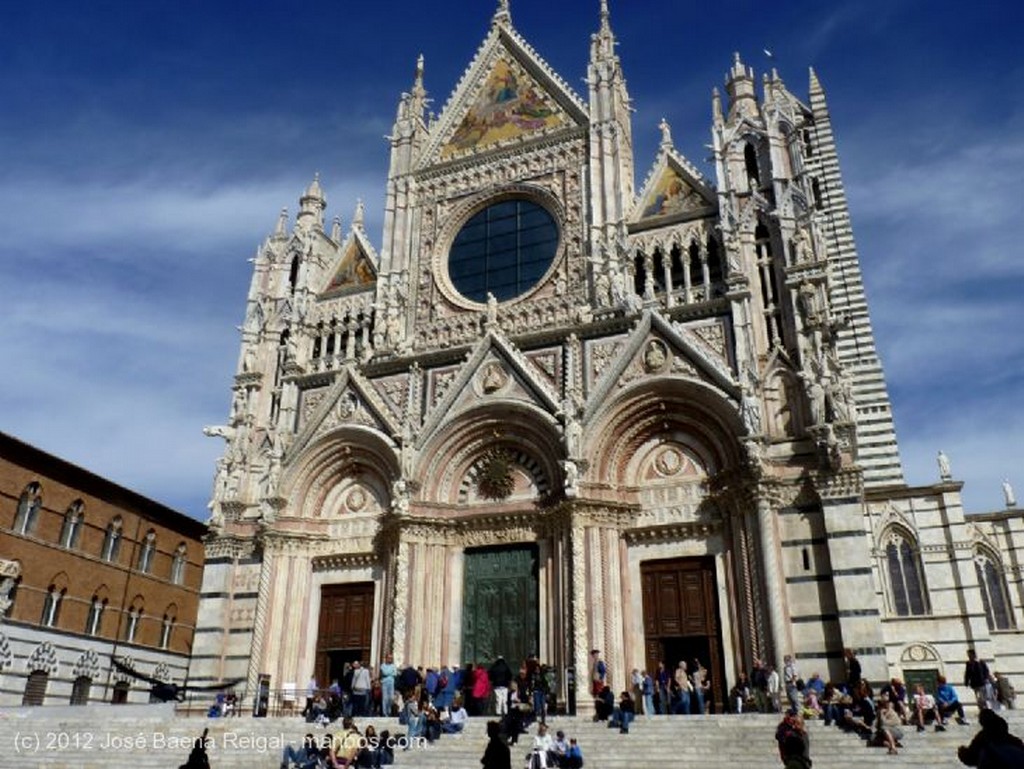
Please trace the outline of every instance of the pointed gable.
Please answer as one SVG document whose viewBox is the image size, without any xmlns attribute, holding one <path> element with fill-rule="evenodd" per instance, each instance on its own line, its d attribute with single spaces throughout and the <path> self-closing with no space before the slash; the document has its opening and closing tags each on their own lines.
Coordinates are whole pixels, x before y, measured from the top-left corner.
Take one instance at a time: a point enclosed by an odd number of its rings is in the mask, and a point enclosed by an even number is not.
<svg viewBox="0 0 1024 769">
<path fill-rule="evenodd" d="M 543 90 L 536 80 L 508 54 L 496 58 L 481 88 L 452 135 L 441 149 L 441 159 L 448 159 L 468 151 L 485 149 L 494 145 L 552 130 L 566 125 L 569 119 Z"/>
<path fill-rule="evenodd" d="M 708 213 L 716 207 L 717 202 L 714 190 L 711 185 L 696 168 L 669 144 L 664 142 L 647 178 L 630 220 L 633 224 L 650 220 L 657 221 L 688 215 L 692 212 Z"/>
<path fill-rule="evenodd" d="M 358 290 L 374 285 L 377 276 L 375 264 L 371 254 L 372 250 L 355 229 L 346 240 L 341 249 L 341 257 L 331 279 L 323 290 L 323 294 L 341 293 L 347 290 Z"/>
<path fill-rule="evenodd" d="M 441 116 L 431 129 L 431 138 L 420 162 L 421 166 L 446 161 L 547 135 L 586 124 L 587 112 L 583 102 L 569 87 L 509 25 L 495 25 L 485 40 L 443 109 Z"/>
</svg>

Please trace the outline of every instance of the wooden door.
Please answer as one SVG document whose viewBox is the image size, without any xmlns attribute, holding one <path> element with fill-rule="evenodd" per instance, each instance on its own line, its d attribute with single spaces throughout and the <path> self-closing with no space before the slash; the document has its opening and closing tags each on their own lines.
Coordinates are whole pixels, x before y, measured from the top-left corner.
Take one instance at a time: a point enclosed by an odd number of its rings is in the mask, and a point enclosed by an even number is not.
<svg viewBox="0 0 1024 769">
<path fill-rule="evenodd" d="M 720 713 L 724 702 L 724 669 L 721 657 L 721 644 L 714 562 L 713 558 L 684 558 L 641 563 L 641 574 L 646 662 L 648 672 L 656 671 L 658 662 L 663 660 L 671 671 L 682 658 L 692 669 L 691 660 L 697 657 L 706 668 L 710 677 L 712 696 Z"/>
<path fill-rule="evenodd" d="M 371 656 L 374 598 L 374 587 L 373 582 L 332 585 L 326 585 L 321 588 L 321 603 L 318 632 L 315 676 L 321 687 L 325 688 L 330 684 L 332 677 L 339 677 L 337 672 L 340 663 L 358 660 L 368 664 Z"/>
</svg>

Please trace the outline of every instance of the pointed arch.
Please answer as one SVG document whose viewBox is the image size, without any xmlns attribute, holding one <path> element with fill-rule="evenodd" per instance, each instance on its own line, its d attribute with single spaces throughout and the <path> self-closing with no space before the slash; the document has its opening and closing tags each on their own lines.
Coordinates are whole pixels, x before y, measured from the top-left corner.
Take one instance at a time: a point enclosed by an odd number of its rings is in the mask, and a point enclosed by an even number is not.
<svg viewBox="0 0 1024 769">
<path fill-rule="evenodd" d="M 900 522 L 890 522 L 883 530 L 879 538 L 879 549 L 882 573 L 886 575 L 887 595 L 890 614 L 897 616 L 923 616 L 930 613 L 924 570 L 922 565 L 919 541 L 912 531 Z"/>
<path fill-rule="evenodd" d="M 33 533 L 42 504 L 42 488 L 40 482 L 34 481 L 26 486 L 19 498 L 13 525 L 15 532 L 22 535 L 27 535 Z"/>
<path fill-rule="evenodd" d="M 974 546 L 974 563 L 989 630 L 1009 630 L 1017 627 L 1006 581 L 1005 571 L 999 555 L 984 542 L 976 542 Z"/>
<path fill-rule="evenodd" d="M 81 531 L 83 527 L 84 511 L 85 506 L 83 500 L 79 498 L 71 503 L 65 513 L 60 536 L 60 545 L 67 549 L 76 549 L 81 535 Z"/>
</svg>

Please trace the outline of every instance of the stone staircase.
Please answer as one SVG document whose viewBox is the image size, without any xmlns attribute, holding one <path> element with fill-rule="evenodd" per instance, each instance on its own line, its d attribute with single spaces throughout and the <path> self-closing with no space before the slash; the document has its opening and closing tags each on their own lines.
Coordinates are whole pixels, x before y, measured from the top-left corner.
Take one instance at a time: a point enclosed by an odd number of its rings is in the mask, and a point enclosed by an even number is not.
<svg viewBox="0 0 1024 769">
<path fill-rule="evenodd" d="M 169 706 L 103 706 L 7 709 L 0 712 L 0 767 L 66 769 L 175 769 L 186 760 L 193 739 L 209 726 L 211 742 L 209 752 L 212 769 L 277 769 L 283 742 L 298 742 L 308 730 L 319 735 L 336 727 L 312 730 L 298 718 L 250 718 L 208 719 L 177 716 Z M 587 767 L 594 769 L 626 769 L 696 765 L 740 769 L 780 766 L 773 733 L 779 719 L 775 716 L 745 715 L 741 716 L 674 716 L 637 719 L 628 736 L 581 718 L 550 719 L 552 732 L 560 728 L 580 741 Z M 909 728 L 900 755 L 891 757 L 884 749 L 868 747 L 858 738 L 818 722 L 809 724 L 814 769 L 863 769 L 874 765 L 952 769 L 959 766 L 955 749 L 972 738 L 977 727 L 951 724 L 946 733 L 918 733 Z M 444 736 L 434 745 L 396 753 L 396 769 L 478 769 L 485 744 L 485 719 L 472 719 L 463 736 Z M 532 731 L 511 748 L 513 769 L 522 766 L 532 740 Z M 1003 712 L 1013 733 L 1024 736 L 1024 711 Z M 360 728 L 371 722 L 376 728 L 405 733 L 394 719 L 359 720 Z"/>
</svg>

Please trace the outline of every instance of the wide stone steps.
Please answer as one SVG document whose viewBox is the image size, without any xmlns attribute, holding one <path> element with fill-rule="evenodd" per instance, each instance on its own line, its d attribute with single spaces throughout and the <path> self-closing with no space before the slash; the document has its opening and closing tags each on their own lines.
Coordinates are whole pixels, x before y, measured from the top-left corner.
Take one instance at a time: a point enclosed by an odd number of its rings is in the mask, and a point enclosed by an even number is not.
<svg viewBox="0 0 1024 769">
<path fill-rule="evenodd" d="M 298 743 L 307 730 L 319 735 L 341 729 L 338 723 L 324 729 L 312 729 L 297 718 L 250 718 L 210 719 L 178 717 L 166 706 L 91 706 L 82 708 L 14 708 L 0 712 L 0 767 L 64 769 L 173 769 L 186 761 L 191 741 L 209 726 L 211 742 L 209 752 L 212 769 L 277 769 L 283 742 Z M 552 733 L 559 728 L 580 741 L 587 767 L 594 769 L 630 769 L 655 766 L 774 767 L 780 766 L 774 737 L 777 716 L 746 715 L 740 716 L 670 716 L 636 720 L 628 736 L 582 718 L 550 719 Z M 844 769 L 877 765 L 953 769 L 960 766 L 955 754 L 957 746 L 971 741 L 977 727 L 950 725 L 946 733 L 918 733 L 907 727 L 904 750 L 892 757 L 883 748 L 868 747 L 858 738 L 817 722 L 809 724 L 814 769 Z M 432 746 L 396 752 L 398 769 L 477 769 L 486 743 L 484 718 L 471 719 L 463 736 L 444 736 Z M 523 766 L 535 729 L 512 748 L 512 767 Z M 358 720 L 360 728 L 371 722 L 378 729 L 405 734 L 395 719 Z M 1013 733 L 1024 736 L 1024 711 L 1003 712 Z"/>
</svg>

